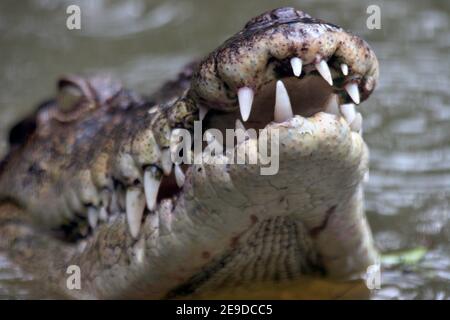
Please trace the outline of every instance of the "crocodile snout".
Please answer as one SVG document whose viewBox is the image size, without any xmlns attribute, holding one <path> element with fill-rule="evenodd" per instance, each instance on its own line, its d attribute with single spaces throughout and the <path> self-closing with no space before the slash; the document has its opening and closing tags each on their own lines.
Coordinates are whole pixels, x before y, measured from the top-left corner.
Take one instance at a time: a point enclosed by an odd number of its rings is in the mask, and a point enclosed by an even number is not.
<svg viewBox="0 0 450 320">
<path fill-rule="evenodd" d="M 375 88 L 378 77 L 378 62 L 373 51 L 365 41 L 335 25 L 313 18 L 301 11 L 290 8 L 278 8 L 254 18 L 247 23 L 244 29 L 229 39 L 202 61 L 192 81 L 190 94 L 197 100 L 203 114 L 211 110 L 232 112 L 238 110 L 241 120 L 249 122 L 250 127 L 263 127 L 271 121 L 281 122 L 295 115 L 310 116 L 321 111 L 335 110 L 337 105 L 344 105 L 345 114 L 356 105 L 367 99 Z M 355 112 L 351 111 L 350 120 L 354 120 Z M 358 119 L 354 127 L 360 127 Z"/>
</svg>

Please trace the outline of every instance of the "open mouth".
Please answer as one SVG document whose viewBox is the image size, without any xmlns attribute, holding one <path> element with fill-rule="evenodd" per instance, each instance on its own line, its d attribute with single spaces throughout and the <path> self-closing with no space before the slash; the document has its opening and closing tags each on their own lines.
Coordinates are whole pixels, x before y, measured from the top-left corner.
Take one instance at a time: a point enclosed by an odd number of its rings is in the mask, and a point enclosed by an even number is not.
<svg viewBox="0 0 450 320">
<path fill-rule="evenodd" d="M 259 110 L 270 110 L 269 105 L 275 106 L 272 117 L 269 112 L 251 113 L 253 91 L 249 88 L 245 87 L 239 89 L 238 94 L 241 116 L 245 122 L 248 118 L 248 124 L 252 127 L 259 128 L 266 123 L 273 121 L 280 123 L 290 119 L 295 115 L 299 115 L 305 117 L 309 117 L 317 113 L 322 111 L 338 115 L 338 95 L 334 93 L 333 82 L 328 64 L 324 61 L 316 65 L 316 69 L 321 77 L 307 75 L 298 80 L 301 75 L 302 61 L 298 58 L 292 58 L 290 61 L 292 68 L 292 72 L 294 76 L 286 77 L 276 81 L 270 81 L 262 87 L 254 99 Z M 346 90 L 351 96 L 354 103 L 359 104 L 360 100 L 357 84 L 351 83 L 346 86 Z M 343 109 L 353 109 L 353 116 L 346 119 L 350 123 L 354 122 L 355 113 L 353 104 L 345 104 L 349 106 Z"/>
<path fill-rule="evenodd" d="M 356 83 L 350 83 L 344 88 L 345 92 L 338 92 L 343 90 L 333 86 L 333 81 L 331 74 L 338 74 L 336 70 L 331 71 L 326 62 L 320 65 L 321 71 L 313 70 L 307 75 L 301 75 L 301 60 L 297 58 L 291 59 L 292 75 L 283 77 L 279 80 L 272 80 L 265 84 L 255 93 L 251 88 L 245 87 L 238 89 L 239 111 L 229 112 L 221 112 L 217 115 L 210 115 L 207 110 L 201 110 L 204 115 L 209 114 L 205 121 L 208 128 L 216 128 L 222 130 L 233 128 L 235 120 L 240 118 L 245 122 L 238 125 L 245 128 L 262 129 L 272 122 L 282 123 L 291 119 L 296 115 L 304 117 L 310 117 L 320 112 L 324 112 L 338 116 L 342 116 L 350 126 L 353 131 L 360 132 L 362 127 L 362 117 L 355 107 L 361 101 Z M 352 103 L 342 103 L 340 96 L 346 94 L 350 97 Z M 343 71 L 338 80 L 341 81 L 348 73 L 347 67 L 343 67 Z M 251 106 L 255 106 L 253 112 Z"/>
</svg>

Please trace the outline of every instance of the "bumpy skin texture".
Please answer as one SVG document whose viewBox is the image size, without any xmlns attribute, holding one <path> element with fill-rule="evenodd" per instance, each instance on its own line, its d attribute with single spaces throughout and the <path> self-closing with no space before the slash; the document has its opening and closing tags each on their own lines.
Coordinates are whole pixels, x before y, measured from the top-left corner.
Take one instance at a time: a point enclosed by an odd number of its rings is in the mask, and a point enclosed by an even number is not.
<svg viewBox="0 0 450 320">
<path fill-rule="evenodd" d="M 250 87 L 257 90 L 267 83 L 291 74 L 289 59 L 294 56 L 302 59 L 304 67 L 302 74 L 303 78 L 314 72 L 313 64 L 322 59 L 326 59 L 332 70 L 339 70 L 339 65 L 343 63 L 348 65 L 351 75 L 343 78 L 341 74 L 333 74 L 335 93 L 342 94 L 344 85 L 349 82 L 357 82 L 362 100 L 366 99 L 374 90 L 378 76 L 378 63 L 374 53 L 365 41 L 335 25 L 314 18 L 303 12 L 290 8 L 282 8 L 261 15 L 249 21 L 243 30 L 229 39 L 221 46 L 212 52 L 201 64 L 192 82 L 193 93 L 197 94 L 197 100 L 217 109 L 228 110 L 236 108 L 237 104 L 237 89 L 244 86 Z M 342 97 L 343 102 L 351 102 L 348 97 Z"/>
<path fill-rule="evenodd" d="M 340 116 L 319 112 L 308 118 L 297 116 L 286 122 L 268 124 L 264 130 L 279 129 L 280 172 L 273 176 L 260 175 L 260 165 L 226 165 L 196 164 L 184 167 L 186 178 L 181 190 L 164 197 L 161 190 L 158 205 L 144 216 L 139 236 L 135 238 L 130 235 L 123 210 L 124 189 L 142 188 L 144 169 L 153 168 L 162 175 L 165 171 L 167 150 L 171 131 L 176 128 L 193 129 L 193 121 L 198 119 L 199 106 L 221 111 L 211 111 L 210 121 L 223 119 L 223 112 L 237 111 L 236 89 L 244 85 L 258 90 L 261 85 L 287 75 L 286 63 L 291 55 L 299 55 L 305 63 L 302 78 L 316 74 L 311 65 L 318 56 L 329 59 L 329 64 L 347 63 L 351 74 L 346 78 L 333 72 L 336 92 L 344 102 L 348 99 L 340 88 L 348 81 L 357 81 L 363 100 L 373 91 L 378 75 L 378 64 L 372 51 L 364 41 L 337 27 L 290 8 L 281 8 L 252 19 L 241 32 L 231 38 L 201 62 L 188 65 L 176 81 L 170 82 L 150 98 L 142 98 L 124 89 L 115 81 L 105 78 L 67 78 L 59 81 L 59 98 L 40 107 L 36 114 L 24 120 L 12 131 L 10 152 L 1 165 L 0 180 L 0 246 L 14 259 L 52 288 L 78 298 L 144 297 L 163 298 L 216 290 L 225 286 L 240 286 L 250 282 L 294 279 L 307 272 L 342 277 L 358 274 L 375 261 L 376 253 L 365 217 L 361 180 L 368 169 L 368 151 L 362 138 Z M 82 290 L 67 290 L 65 269 L 74 264 L 81 268 Z M 91 207 L 108 209 L 110 217 L 94 229 L 87 227 L 87 212 Z M 255 137 L 238 144 L 237 149 L 258 143 Z"/>
</svg>

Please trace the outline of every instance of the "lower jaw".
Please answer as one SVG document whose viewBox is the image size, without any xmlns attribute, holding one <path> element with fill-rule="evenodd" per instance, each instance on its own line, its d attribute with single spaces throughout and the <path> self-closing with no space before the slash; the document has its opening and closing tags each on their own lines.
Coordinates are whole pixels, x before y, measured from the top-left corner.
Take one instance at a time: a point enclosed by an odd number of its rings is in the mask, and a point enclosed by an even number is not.
<svg viewBox="0 0 450 320">
<path fill-rule="evenodd" d="M 220 260 L 233 253 L 236 259 L 230 261 L 230 267 L 240 263 L 242 268 L 220 269 L 212 273 L 217 280 L 202 283 L 211 290 L 226 277 L 221 277 L 221 272 L 232 277 L 250 269 L 249 276 L 239 279 L 244 282 L 254 278 L 276 280 L 280 273 L 295 278 L 301 274 L 323 269 L 327 274 L 340 277 L 352 275 L 361 271 L 374 261 L 376 255 L 372 245 L 370 232 L 364 219 L 362 201 L 359 197 L 361 180 L 367 165 L 367 155 L 361 137 L 356 133 L 352 132 L 344 120 L 336 116 L 321 113 L 303 120 L 270 125 L 267 129 L 279 128 L 284 145 L 281 149 L 280 174 L 273 176 L 260 176 L 260 166 L 254 165 L 193 165 L 188 168 L 183 189 L 175 198 L 161 202 L 153 213 L 145 217 L 139 238 L 135 240 L 130 237 L 124 216 L 109 225 L 105 225 L 96 232 L 78 261 L 82 270 L 89 270 L 88 278 L 97 279 L 87 290 L 99 297 L 110 297 L 124 291 L 133 291 L 132 295 L 161 298 L 180 286 L 193 283 L 198 275 L 203 275 L 214 266 L 221 265 Z M 273 254 L 273 242 L 279 247 L 283 247 L 283 228 L 292 228 L 293 224 L 298 229 L 297 242 L 290 236 L 285 241 L 296 244 L 285 259 L 293 259 L 294 263 L 277 273 L 277 264 L 270 264 L 284 254 Z M 252 239 L 258 239 L 258 231 L 264 226 L 279 228 L 266 236 L 256 252 L 252 246 Z M 246 250 L 254 253 L 255 268 L 253 273 L 251 260 L 245 260 L 246 255 L 235 254 Z M 100 259 L 93 267 L 91 259 L 94 248 L 101 248 Z M 327 221 L 327 211 L 336 205 L 331 220 Z M 305 264 L 295 262 L 300 257 L 305 257 Z M 265 260 L 257 260 L 266 254 Z M 311 254 L 304 253 L 312 248 Z M 315 125 L 304 126 L 309 122 Z M 255 143 L 250 140 L 245 143 Z"/>
<path fill-rule="evenodd" d="M 222 170 L 212 165 L 203 166 L 205 181 L 193 181 L 193 190 L 200 185 L 217 186 L 210 189 L 212 196 L 206 199 L 197 199 L 212 215 L 216 214 L 225 217 L 236 217 L 229 220 L 229 225 L 241 224 L 233 231 L 222 230 L 229 242 L 222 252 L 213 255 L 206 245 L 206 252 L 215 257 L 199 271 L 171 294 L 175 295 L 191 293 L 213 292 L 219 288 L 244 286 L 252 282 L 261 282 L 296 279 L 303 274 L 312 274 L 322 271 L 331 276 L 341 278 L 358 277 L 370 264 L 375 263 L 376 252 L 372 245 L 371 234 L 364 217 L 361 181 L 367 165 L 367 155 L 364 148 L 360 149 L 361 154 L 353 159 L 343 160 L 335 167 L 331 166 L 329 170 L 319 168 L 323 161 L 332 162 L 340 153 L 329 155 L 329 159 L 324 158 L 328 150 L 314 150 L 314 143 L 303 143 L 282 165 L 280 176 L 264 177 L 259 175 L 260 166 L 250 166 L 240 169 L 239 165 L 234 165 Z M 280 124 L 269 125 L 267 129 L 279 127 L 286 131 L 295 130 L 299 137 L 318 133 L 309 131 L 310 127 L 303 124 L 293 130 L 292 121 Z M 347 139 L 363 144 L 362 139 L 356 134 L 347 129 Z M 324 116 L 320 115 L 317 121 L 337 121 L 335 116 L 328 115 Z M 342 153 L 349 154 L 353 148 L 359 149 L 361 145 L 347 147 Z M 322 162 L 313 160 L 315 151 Z M 298 167 L 299 173 L 288 169 Z M 311 184 L 316 191 L 307 190 Z M 317 144 L 326 143 L 327 138 Z M 247 221 L 242 221 L 243 217 L 247 217 Z M 285 149 L 290 149 L 288 142 Z M 224 224 L 216 227 L 221 229 Z M 337 173 L 340 168 L 343 172 Z"/>
</svg>

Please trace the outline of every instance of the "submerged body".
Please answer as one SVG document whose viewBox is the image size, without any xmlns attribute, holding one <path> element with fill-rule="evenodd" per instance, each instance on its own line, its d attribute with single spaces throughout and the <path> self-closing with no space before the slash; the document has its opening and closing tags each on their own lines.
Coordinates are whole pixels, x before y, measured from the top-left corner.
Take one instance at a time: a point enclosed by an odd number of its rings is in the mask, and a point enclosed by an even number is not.
<svg viewBox="0 0 450 320">
<path fill-rule="evenodd" d="M 368 169 L 368 150 L 360 134 L 362 118 L 352 105 L 367 99 L 375 87 L 378 76 L 378 62 L 370 47 L 361 39 L 336 26 L 314 18 L 291 8 L 280 8 L 253 18 L 242 30 L 205 58 L 186 67 L 176 80 L 166 84 L 153 96 L 146 99 L 124 89 L 116 81 L 101 77 L 87 78 L 70 77 L 60 80 L 58 98 L 42 105 L 37 112 L 17 125 L 10 134 L 11 150 L 0 166 L 1 231 L 0 248 L 53 289 L 78 298 L 144 297 L 149 298 L 177 297 L 260 283 L 297 279 L 306 273 L 346 278 L 360 275 L 377 257 L 364 213 L 362 181 Z M 195 120 L 201 120 L 204 128 L 234 129 L 239 118 L 238 126 L 278 132 L 279 170 L 275 175 L 260 175 L 260 165 L 249 164 L 221 165 L 206 164 L 174 165 L 170 160 L 171 134 L 177 128 L 193 130 Z M 82 286 L 80 290 L 68 290 L 66 269 L 71 265 L 80 266 Z M 250 137 L 236 146 L 235 150 L 257 144 L 260 137 Z M 230 156 L 217 153 L 217 158 Z"/>
</svg>

